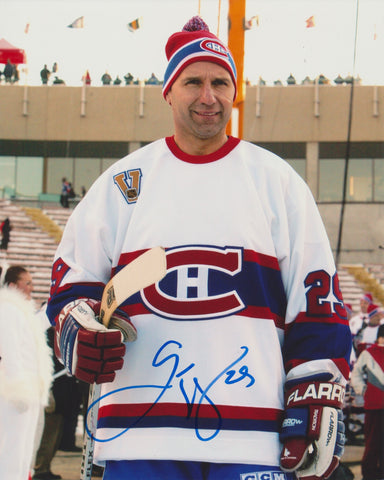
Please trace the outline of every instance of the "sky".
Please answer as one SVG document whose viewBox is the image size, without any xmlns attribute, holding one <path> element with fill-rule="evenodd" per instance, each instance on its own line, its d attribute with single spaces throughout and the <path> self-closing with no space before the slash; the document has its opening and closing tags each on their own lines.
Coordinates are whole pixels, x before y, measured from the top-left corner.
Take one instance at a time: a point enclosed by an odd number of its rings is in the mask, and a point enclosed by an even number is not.
<svg viewBox="0 0 384 480">
<path fill-rule="evenodd" d="M 0 38 L 4 38 L 16 46 L 26 50 L 28 62 L 27 68 L 20 66 L 21 81 L 33 85 L 40 85 L 40 71 L 46 63 L 50 71 L 54 62 L 58 64 L 58 75 L 68 85 L 80 86 L 83 75 L 88 68 L 92 79 L 92 85 L 101 85 L 101 76 L 107 70 L 114 80 L 118 74 L 122 80 L 129 71 L 136 79 L 145 80 L 153 72 L 162 80 L 166 65 L 164 46 L 169 36 L 176 31 L 180 31 L 189 18 L 200 13 L 212 32 L 218 35 L 223 41 L 227 41 L 227 28 L 228 0 L 0 0 Z M 246 0 L 246 19 L 258 15 L 259 25 L 245 32 L 244 77 L 256 84 L 261 76 L 270 86 L 278 78 L 284 83 L 291 72 L 299 84 L 308 75 L 311 79 L 322 73 L 332 81 L 339 73 L 343 78 L 350 74 L 360 77 L 363 84 L 384 84 L 384 0 Z M 84 29 L 67 28 L 70 24 L 80 16 L 84 16 Z M 127 24 L 140 17 L 140 28 L 134 32 L 128 31 Z M 314 28 L 307 28 L 306 20 L 313 15 L 315 23 Z M 27 23 L 30 29 L 25 33 Z"/>
</svg>

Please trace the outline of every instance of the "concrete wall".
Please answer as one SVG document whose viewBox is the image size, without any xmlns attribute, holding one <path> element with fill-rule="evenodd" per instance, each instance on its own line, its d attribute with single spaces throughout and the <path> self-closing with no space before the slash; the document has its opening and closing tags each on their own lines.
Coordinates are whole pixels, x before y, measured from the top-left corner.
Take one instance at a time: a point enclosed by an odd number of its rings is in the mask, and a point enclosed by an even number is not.
<svg viewBox="0 0 384 480">
<path fill-rule="evenodd" d="M 0 108 L 3 113 L 0 117 L 0 139 L 110 141 L 150 141 L 172 133 L 173 126 L 169 107 L 163 99 L 160 86 L 122 86 L 88 87 L 84 90 L 80 87 L 58 86 L 37 86 L 31 87 L 0 85 Z M 342 142 L 346 140 L 348 131 L 348 119 L 351 87 L 346 85 L 337 86 L 329 85 L 248 87 L 244 111 L 244 139 L 254 142 Z M 353 98 L 352 141 L 359 142 L 384 141 L 384 86 L 355 86 Z"/>
</svg>

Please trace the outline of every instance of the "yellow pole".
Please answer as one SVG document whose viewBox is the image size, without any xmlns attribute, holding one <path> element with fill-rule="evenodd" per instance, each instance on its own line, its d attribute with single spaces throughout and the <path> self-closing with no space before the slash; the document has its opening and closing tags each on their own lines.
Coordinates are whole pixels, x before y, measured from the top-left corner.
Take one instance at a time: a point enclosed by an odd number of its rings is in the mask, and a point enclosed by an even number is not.
<svg viewBox="0 0 384 480">
<path fill-rule="evenodd" d="M 228 134 L 236 133 L 239 138 L 243 138 L 243 112 L 245 97 L 244 68 L 244 43 L 245 21 L 245 14 L 246 0 L 229 0 L 228 23 L 228 46 L 233 55 L 237 70 L 237 97 L 234 103 L 235 114 L 229 124 L 227 130 Z M 237 132 L 232 127 L 237 113 L 238 120 L 238 128 Z"/>
</svg>

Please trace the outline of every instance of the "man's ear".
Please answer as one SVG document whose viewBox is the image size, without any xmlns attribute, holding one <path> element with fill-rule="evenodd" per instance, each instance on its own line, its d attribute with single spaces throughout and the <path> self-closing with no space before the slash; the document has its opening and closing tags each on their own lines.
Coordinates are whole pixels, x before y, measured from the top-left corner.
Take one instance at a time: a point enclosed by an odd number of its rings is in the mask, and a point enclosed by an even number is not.
<svg viewBox="0 0 384 480">
<path fill-rule="evenodd" d="M 171 100 L 170 90 L 169 90 L 166 95 L 165 99 L 170 106 L 172 105 Z"/>
</svg>

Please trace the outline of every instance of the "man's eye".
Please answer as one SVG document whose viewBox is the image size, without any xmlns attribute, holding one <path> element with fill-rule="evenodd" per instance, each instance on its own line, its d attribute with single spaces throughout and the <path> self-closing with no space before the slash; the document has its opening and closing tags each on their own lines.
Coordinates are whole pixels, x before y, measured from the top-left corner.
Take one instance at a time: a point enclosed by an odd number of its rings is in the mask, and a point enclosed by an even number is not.
<svg viewBox="0 0 384 480">
<path fill-rule="evenodd" d="M 213 85 L 218 86 L 227 86 L 228 84 L 228 82 L 224 80 L 217 80 L 213 82 Z"/>
</svg>

